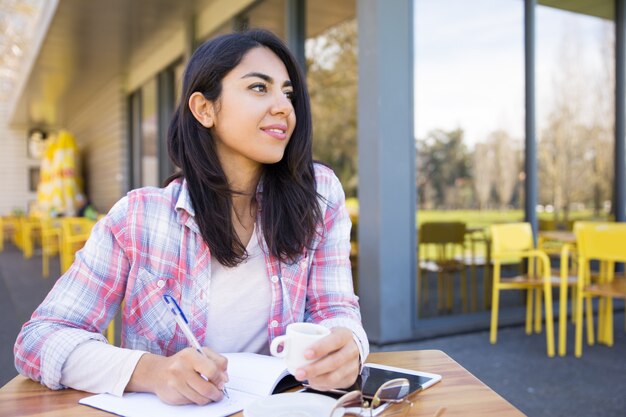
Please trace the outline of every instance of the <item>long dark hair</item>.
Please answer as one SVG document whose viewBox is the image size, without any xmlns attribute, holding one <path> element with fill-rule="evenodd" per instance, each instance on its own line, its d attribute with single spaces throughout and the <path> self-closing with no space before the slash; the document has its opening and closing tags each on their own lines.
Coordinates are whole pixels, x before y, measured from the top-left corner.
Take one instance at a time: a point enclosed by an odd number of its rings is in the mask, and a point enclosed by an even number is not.
<svg viewBox="0 0 626 417">
<path fill-rule="evenodd" d="M 312 128 L 309 96 L 305 80 L 293 56 L 283 42 L 273 34 L 265 30 L 254 29 L 244 32 L 224 35 L 205 42 L 194 52 L 185 70 L 181 99 L 168 129 L 168 150 L 170 158 L 180 170 L 167 180 L 166 184 L 178 178 L 186 179 L 197 223 L 201 234 L 212 254 L 224 266 L 235 266 L 247 257 L 245 247 L 236 234 L 231 219 L 232 196 L 236 192 L 231 190 L 217 155 L 213 133 L 197 121 L 189 109 L 188 102 L 193 92 L 200 92 L 210 101 L 216 102 L 220 96 L 223 78 L 238 65 L 248 51 L 257 47 L 268 47 L 284 63 L 293 86 L 293 105 L 296 117 L 296 125 L 282 158 L 278 163 L 264 165 L 262 180 L 261 209 L 262 231 L 271 254 L 284 262 L 295 262 L 304 249 L 310 246 L 317 232 L 316 228 L 322 217 L 319 205 L 312 156 Z"/>
</svg>

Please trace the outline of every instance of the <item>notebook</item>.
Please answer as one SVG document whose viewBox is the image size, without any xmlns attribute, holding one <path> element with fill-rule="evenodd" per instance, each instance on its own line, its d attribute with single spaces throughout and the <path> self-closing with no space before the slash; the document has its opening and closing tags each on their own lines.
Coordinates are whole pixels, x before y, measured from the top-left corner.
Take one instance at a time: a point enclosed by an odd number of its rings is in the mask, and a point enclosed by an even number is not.
<svg viewBox="0 0 626 417">
<path fill-rule="evenodd" d="M 279 358 L 251 353 L 233 353 L 224 355 L 228 360 L 228 369 L 229 381 L 226 385 L 229 398 L 225 398 L 221 401 L 203 406 L 195 405 L 171 406 L 164 403 L 154 394 L 144 393 L 127 393 L 120 397 L 107 394 L 99 394 L 81 399 L 79 403 L 121 416 L 130 417 L 169 417 L 173 416 L 182 417 L 202 416 L 207 417 L 220 417 L 227 416 L 242 410 L 250 403 L 259 398 L 286 390 L 300 384 L 287 371 L 284 360 Z"/>
</svg>

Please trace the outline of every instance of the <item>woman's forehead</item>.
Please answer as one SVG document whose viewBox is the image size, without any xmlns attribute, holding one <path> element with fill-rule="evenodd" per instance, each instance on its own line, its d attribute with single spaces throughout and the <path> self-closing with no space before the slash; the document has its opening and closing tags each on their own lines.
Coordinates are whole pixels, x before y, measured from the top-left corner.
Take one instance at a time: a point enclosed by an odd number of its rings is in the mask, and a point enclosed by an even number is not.
<svg viewBox="0 0 626 417">
<path fill-rule="evenodd" d="M 250 73 L 257 73 L 264 74 L 270 77 L 278 83 L 282 85 L 284 81 L 289 81 L 290 79 L 286 66 L 276 54 L 268 48 L 264 47 L 257 47 L 248 51 L 243 57 L 239 64 L 233 69 L 229 75 L 239 78 Z"/>
</svg>

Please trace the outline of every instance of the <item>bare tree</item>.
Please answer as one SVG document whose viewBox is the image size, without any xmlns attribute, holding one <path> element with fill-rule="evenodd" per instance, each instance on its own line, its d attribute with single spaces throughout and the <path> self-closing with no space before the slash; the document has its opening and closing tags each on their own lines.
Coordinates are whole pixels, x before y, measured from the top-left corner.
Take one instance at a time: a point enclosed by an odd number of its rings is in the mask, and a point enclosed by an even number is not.
<svg viewBox="0 0 626 417">
<path fill-rule="evenodd" d="M 355 20 L 350 20 L 334 26 L 315 38 L 307 40 L 307 78 L 311 100 L 312 116 L 315 128 L 313 132 L 313 151 L 314 157 L 331 165 L 341 181 L 347 196 L 355 196 L 358 182 L 357 171 L 357 110 L 356 106 L 358 65 L 357 55 L 357 29 Z"/>
<path fill-rule="evenodd" d="M 540 172 L 540 199 L 545 204 L 553 204 L 555 221 L 568 220 L 570 210 L 575 203 L 589 204 L 595 201 L 596 211 L 600 207 L 607 181 L 606 177 L 607 163 L 607 138 L 612 126 L 611 112 L 612 100 L 608 97 L 611 85 L 605 77 L 597 77 L 580 57 L 586 56 L 581 49 L 583 43 L 577 41 L 578 32 L 572 31 L 564 36 L 560 50 L 558 74 L 554 74 L 554 101 L 546 127 L 542 130 L 538 155 Z"/>
<path fill-rule="evenodd" d="M 472 157 L 473 167 L 473 182 L 476 193 L 479 210 L 487 209 L 495 179 L 494 176 L 495 171 L 494 166 L 494 149 L 487 143 L 476 143 Z"/>
<path fill-rule="evenodd" d="M 518 164 L 512 138 L 509 133 L 503 130 L 497 130 L 490 134 L 488 141 L 493 151 L 494 181 L 495 190 L 498 198 L 500 209 L 505 209 L 511 201 L 517 180 L 518 176 Z"/>
</svg>

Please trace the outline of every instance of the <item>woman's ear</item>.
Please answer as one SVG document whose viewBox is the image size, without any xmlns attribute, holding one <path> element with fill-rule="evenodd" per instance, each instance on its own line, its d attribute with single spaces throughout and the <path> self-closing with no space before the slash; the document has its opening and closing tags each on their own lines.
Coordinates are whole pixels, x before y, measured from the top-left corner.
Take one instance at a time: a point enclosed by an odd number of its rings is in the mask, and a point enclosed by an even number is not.
<svg viewBox="0 0 626 417">
<path fill-rule="evenodd" d="M 194 92 L 190 97 L 188 103 L 190 109 L 193 115 L 205 128 L 210 128 L 214 126 L 214 107 L 212 102 L 205 98 L 203 94 L 199 92 Z"/>
</svg>

